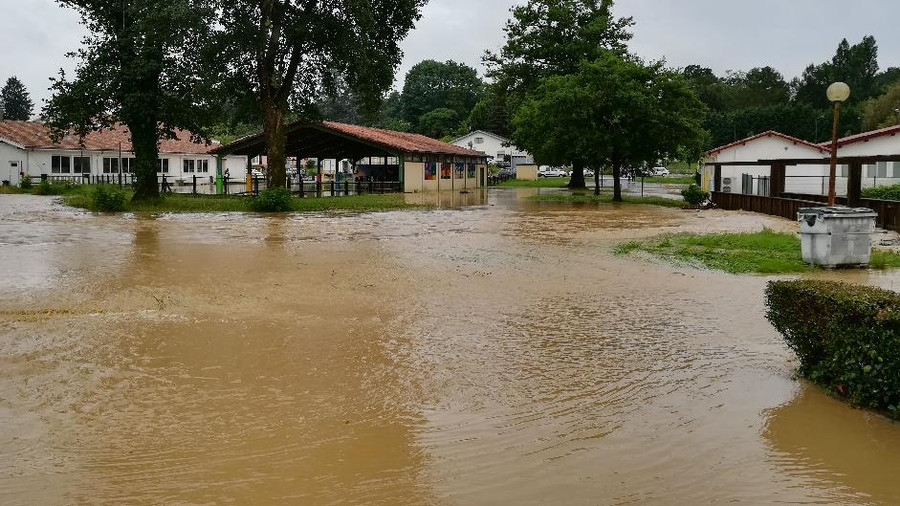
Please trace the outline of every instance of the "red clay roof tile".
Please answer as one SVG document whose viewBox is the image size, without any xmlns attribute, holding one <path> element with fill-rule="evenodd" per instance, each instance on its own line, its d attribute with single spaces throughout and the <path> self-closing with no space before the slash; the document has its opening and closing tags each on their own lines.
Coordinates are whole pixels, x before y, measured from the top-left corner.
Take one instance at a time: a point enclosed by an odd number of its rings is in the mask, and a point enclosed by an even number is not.
<svg viewBox="0 0 900 506">
<path fill-rule="evenodd" d="M 121 142 L 121 150 L 130 152 L 132 149 L 130 133 L 125 125 L 120 125 L 112 130 L 106 130 L 91 132 L 83 139 L 83 144 L 76 135 L 68 135 L 54 143 L 50 136 L 50 128 L 41 123 L 21 121 L 0 121 L 0 138 L 25 147 L 29 149 L 55 149 L 105 151 L 111 151 L 118 150 Z M 198 143 L 191 141 L 191 134 L 183 130 L 175 130 L 176 138 L 160 140 L 160 153 L 206 154 L 214 145 L 210 144 Z"/>
</svg>

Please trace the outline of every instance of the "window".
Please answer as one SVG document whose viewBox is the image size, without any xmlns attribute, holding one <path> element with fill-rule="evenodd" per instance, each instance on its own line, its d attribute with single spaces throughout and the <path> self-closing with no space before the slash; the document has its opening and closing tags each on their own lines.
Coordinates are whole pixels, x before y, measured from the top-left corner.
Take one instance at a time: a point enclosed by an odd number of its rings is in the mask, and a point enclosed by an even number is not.
<svg viewBox="0 0 900 506">
<path fill-rule="evenodd" d="M 169 171 L 169 159 L 158 159 L 158 165 L 157 172 L 160 173 L 168 173 Z"/>
<path fill-rule="evenodd" d="M 90 157 L 73 157 L 73 172 L 83 174 L 91 174 L 91 161 Z"/>
<path fill-rule="evenodd" d="M 838 165 L 836 171 L 837 176 L 840 177 L 848 177 L 848 165 Z M 826 171 L 826 175 L 828 175 L 828 171 Z"/>
<path fill-rule="evenodd" d="M 882 178 L 887 178 L 888 176 L 887 166 L 887 162 L 877 162 L 876 167 L 877 165 L 877 177 Z"/>
<path fill-rule="evenodd" d="M 196 171 L 199 173 L 208 173 L 209 171 L 209 160 L 196 160 Z"/>
<path fill-rule="evenodd" d="M 900 178 L 900 162 L 892 162 L 893 168 L 893 177 L 896 178 Z"/>
<path fill-rule="evenodd" d="M 194 173 L 195 171 L 195 161 L 193 160 L 184 160 L 183 163 L 183 172 L 186 173 Z"/>
<path fill-rule="evenodd" d="M 103 158 L 103 173 L 106 174 L 110 174 L 110 173 L 114 174 L 119 172 L 119 158 Z"/>
<path fill-rule="evenodd" d="M 134 166 L 134 158 L 122 158 L 121 162 L 122 173 L 132 173 Z"/>
<path fill-rule="evenodd" d="M 474 144 L 483 144 L 484 142 L 484 138 L 482 137 L 475 137 L 474 140 Z"/>
<path fill-rule="evenodd" d="M 67 156 L 59 156 L 55 155 L 51 157 L 51 172 L 55 174 L 67 174 L 71 172 L 71 158 Z"/>
</svg>

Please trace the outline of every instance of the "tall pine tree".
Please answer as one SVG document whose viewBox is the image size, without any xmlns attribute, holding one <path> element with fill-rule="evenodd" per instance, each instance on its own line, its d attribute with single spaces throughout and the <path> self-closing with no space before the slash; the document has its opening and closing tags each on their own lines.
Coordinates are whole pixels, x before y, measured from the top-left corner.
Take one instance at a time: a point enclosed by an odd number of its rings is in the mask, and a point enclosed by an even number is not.
<svg viewBox="0 0 900 506">
<path fill-rule="evenodd" d="M 34 105 L 27 90 L 22 82 L 17 77 L 13 76 L 7 80 L 5 85 L 0 92 L 4 112 L 3 119 L 26 121 L 31 117 Z"/>
</svg>

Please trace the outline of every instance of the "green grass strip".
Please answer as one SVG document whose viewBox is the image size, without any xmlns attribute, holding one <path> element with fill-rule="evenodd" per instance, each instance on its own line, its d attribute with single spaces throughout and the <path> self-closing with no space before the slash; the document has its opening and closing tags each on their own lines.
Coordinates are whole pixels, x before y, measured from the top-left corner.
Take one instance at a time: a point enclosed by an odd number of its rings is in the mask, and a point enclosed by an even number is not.
<svg viewBox="0 0 900 506">
<path fill-rule="evenodd" d="M 616 254 L 625 255 L 640 251 L 665 260 L 677 263 L 693 265 L 734 274 L 788 274 L 810 272 L 822 269 L 807 264 L 802 260 L 799 237 L 795 234 L 779 233 L 767 229 L 756 233 L 729 233 L 705 235 L 685 234 L 669 235 L 647 240 L 626 242 L 616 247 Z M 869 266 L 874 269 L 900 268 L 900 253 L 875 249 Z"/>
</svg>

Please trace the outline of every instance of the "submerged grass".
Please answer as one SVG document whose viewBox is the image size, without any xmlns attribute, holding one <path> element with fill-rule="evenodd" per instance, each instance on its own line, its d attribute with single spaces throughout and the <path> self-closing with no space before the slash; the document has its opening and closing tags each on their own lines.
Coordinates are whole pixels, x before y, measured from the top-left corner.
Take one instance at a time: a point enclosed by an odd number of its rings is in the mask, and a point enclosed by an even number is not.
<svg viewBox="0 0 900 506">
<path fill-rule="evenodd" d="M 174 194 L 163 196 L 153 202 L 131 202 L 132 192 L 128 189 L 124 189 L 126 199 L 124 211 L 160 213 L 166 212 L 181 213 L 232 212 L 253 212 L 253 197 L 241 196 Z M 407 203 L 403 194 L 368 194 L 352 196 L 314 198 L 291 198 L 291 212 L 358 211 L 382 211 L 400 209 L 419 208 L 423 206 Z M 62 201 L 68 206 L 96 211 L 95 203 L 92 197 L 92 187 L 85 186 L 78 191 L 64 196 Z"/>
<path fill-rule="evenodd" d="M 569 178 L 539 178 L 536 180 L 509 180 L 498 185 L 498 187 L 515 187 L 538 188 L 563 188 L 567 186 L 570 180 Z"/>
<path fill-rule="evenodd" d="M 569 203 L 578 204 L 639 204 L 660 206 L 678 208 L 682 208 L 684 204 L 683 200 L 678 200 L 652 196 L 648 197 L 640 197 L 628 195 L 623 195 L 623 202 L 619 203 L 613 202 L 612 198 L 612 194 L 606 193 L 596 196 L 591 193 L 585 193 L 583 189 L 582 191 L 565 193 L 566 192 L 543 194 L 530 197 L 533 200 L 544 202 Z"/>
<path fill-rule="evenodd" d="M 653 239 L 623 243 L 616 248 L 615 253 L 625 256 L 638 250 L 666 260 L 691 264 L 735 274 L 755 273 L 760 274 L 785 274 L 811 272 L 821 268 L 806 264 L 802 259 L 799 239 L 795 234 L 775 232 L 767 229 L 760 232 L 701 235 L 687 234 L 668 235 Z M 873 250 L 870 267 L 875 269 L 900 268 L 900 254 L 881 250 Z"/>
</svg>

